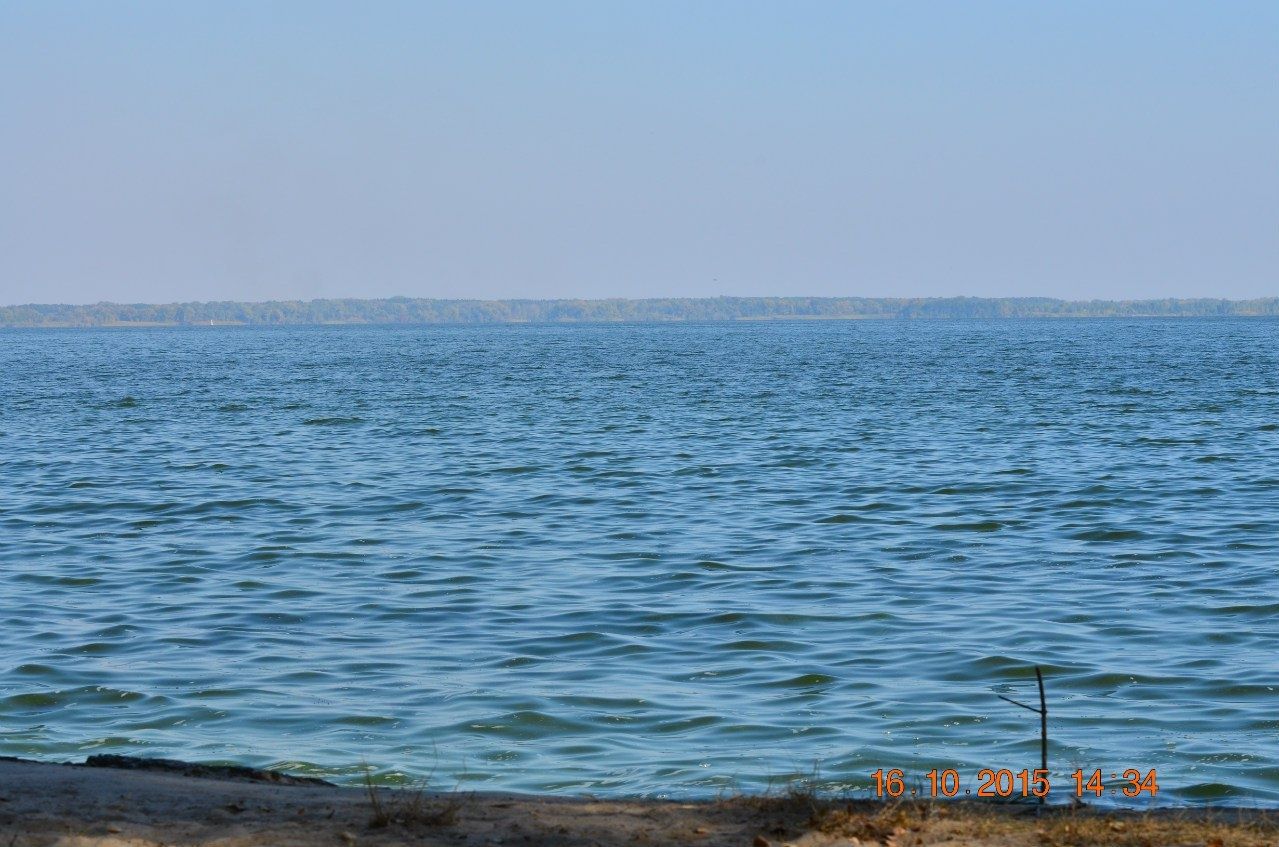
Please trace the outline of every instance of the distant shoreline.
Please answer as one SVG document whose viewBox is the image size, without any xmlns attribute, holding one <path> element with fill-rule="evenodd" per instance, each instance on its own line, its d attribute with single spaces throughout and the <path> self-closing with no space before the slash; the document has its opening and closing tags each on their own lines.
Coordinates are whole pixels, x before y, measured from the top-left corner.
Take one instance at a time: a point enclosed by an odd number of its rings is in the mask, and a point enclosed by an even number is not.
<svg viewBox="0 0 1279 847">
<path fill-rule="evenodd" d="M 1084 320 L 1108 321 L 1117 320 L 1166 320 L 1191 321 L 1233 318 L 1277 319 L 1279 315 L 1172 315 L 1140 314 L 1116 316 L 1063 315 L 1059 316 L 1024 316 L 993 318 L 971 317 L 942 317 L 908 318 L 870 316 L 787 316 L 723 319 L 579 321 L 534 321 L 516 320 L 500 322 L 364 322 L 287 323 L 269 324 L 226 321 L 212 324 L 165 322 L 119 322 L 99 324 L 52 323 L 35 325 L 15 324 L 0 324 L 0 332 L 8 330 L 67 330 L 214 329 L 289 328 L 426 327 L 598 326 L 760 323 L 813 322 L 872 322 L 876 323 L 905 322 L 975 321 Z"/>
<path fill-rule="evenodd" d="M 776 320 L 926 320 L 984 319 L 1279 317 L 1279 297 L 1237 300 L 1203 298 L 1185 299 L 1071 301 L 1049 298 L 980 298 L 748 297 L 560 300 L 463 300 L 396 298 L 382 299 L 326 299 L 305 301 L 201 302 L 158 304 L 99 303 L 90 305 L 32 304 L 0 307 L 0 328 L 152 328 L 229 326 L 458 325 L 753 322 Z"/>
</svg>

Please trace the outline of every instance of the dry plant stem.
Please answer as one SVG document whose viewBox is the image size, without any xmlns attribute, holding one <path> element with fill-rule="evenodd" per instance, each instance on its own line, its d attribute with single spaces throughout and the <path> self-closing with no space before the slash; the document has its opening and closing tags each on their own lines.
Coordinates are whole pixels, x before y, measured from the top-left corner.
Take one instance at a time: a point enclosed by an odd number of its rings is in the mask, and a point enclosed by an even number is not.
<svg viewBox="0 0 1279 847">
<path fill-rule="evenodd" d="M 1041 767 L 1046 775 L 1048 768 L 1048 754 L 1047 711 L 1045 689 L 1041 667 L 1036 664 L 1035 668 L 1040 704 L 1038 709 L 1003 695 L 997 695 L 1001 699 L 1040 715 L 1041 743 Z M 1038 798 L 1041 805 L 1046 804 L 1046 795 Z"/>
</svg>

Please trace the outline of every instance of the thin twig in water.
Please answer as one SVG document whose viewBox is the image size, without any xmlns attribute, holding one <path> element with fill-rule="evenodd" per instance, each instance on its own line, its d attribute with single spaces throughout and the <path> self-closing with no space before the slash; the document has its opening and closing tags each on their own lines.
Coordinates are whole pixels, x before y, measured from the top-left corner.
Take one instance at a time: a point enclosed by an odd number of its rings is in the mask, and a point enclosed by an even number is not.
<svg viewBox="0 0 1279 847">
<path fill-rule="evenodd" d="M 1025 704 L 1006 696 L 997 694 L 999 698 L 1022 708 L 1040 715 L 1041 769 L 1046 777 L 1048 769 L 1048 747 L 1047 718 L 1048 714 L 1043 676 L 1040 666 L 1036 665 L 1035 672 L 1037 681 L 1040 705 L 1038 708 Z M 1046 794 L 1038 797 L 1040 804 L 1044 804 L 1046 800 Z"/>
</svg>

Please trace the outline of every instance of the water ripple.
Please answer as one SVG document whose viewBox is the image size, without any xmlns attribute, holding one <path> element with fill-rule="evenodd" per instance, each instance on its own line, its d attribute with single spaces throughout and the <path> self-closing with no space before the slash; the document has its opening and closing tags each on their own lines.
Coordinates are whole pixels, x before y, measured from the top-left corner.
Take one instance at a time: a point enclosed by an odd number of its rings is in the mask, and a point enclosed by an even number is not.
<svg viewBox="0 0 1279 847">
<path fill-rule="evenodd" d="M 1162 800 L 1279 805 L 1279 625 L 1279 321 L 1234 319 L 1182 321 L 855 322 L 640 326 L 5 331 L 0 349 L 0 623 L 0 754 L 61 758 L 111 751 L 280 766 L 355 783 L 366 760 L 393 782 L 431 773 L 487 789 L 710 795 L 813 769 L 831 790 L 866 789 L 873 769 L 1032 767 L 1039 757 L 1034 720 L 996 696 L 1034 697 L 1033 664 L 1047 673 L 1056 779 L 1076 768 L 1158 768 Z"/>
</svg>

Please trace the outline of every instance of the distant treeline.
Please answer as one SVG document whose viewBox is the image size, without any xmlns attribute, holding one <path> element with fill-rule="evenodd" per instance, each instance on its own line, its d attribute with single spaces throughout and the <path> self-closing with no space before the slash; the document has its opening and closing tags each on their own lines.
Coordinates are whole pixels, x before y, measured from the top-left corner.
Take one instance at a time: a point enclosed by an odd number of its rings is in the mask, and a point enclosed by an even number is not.
<svg viewBox="0 0 1279 847">
<path fill-rule="evenodd" d="M 470 324 L 525 323 L 707 321 L 782 319 L 965 319 L 1067 317 L 1176 317 L 1279 316 L 1279 297 L 1248 300 L 1200 299 L 1170 299 L 1119 301 L 1069 301 L 1047 298 L 892 298 L 748 297 L 570 300 L 460 300 L 395 298 L 385 299 L 331 299 L 302 301 L 234 302 L 197 302 L 164 304 L 20 305 L 0 308 L 0 327 L 72 327 L 174 325 Z"/>
</svg>

